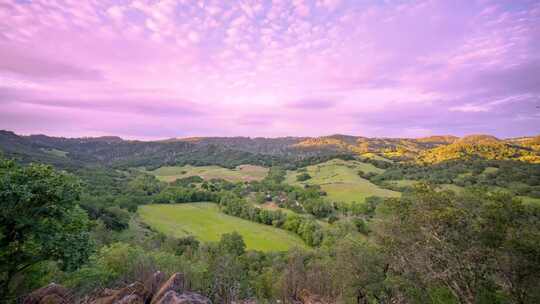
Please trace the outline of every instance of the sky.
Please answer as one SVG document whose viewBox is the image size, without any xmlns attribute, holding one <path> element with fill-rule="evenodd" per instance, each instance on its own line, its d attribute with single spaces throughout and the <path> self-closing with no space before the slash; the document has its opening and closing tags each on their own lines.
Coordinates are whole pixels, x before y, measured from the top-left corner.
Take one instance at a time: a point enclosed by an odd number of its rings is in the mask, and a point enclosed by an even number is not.
<svg viewBox="0 0 540 304">
<path fill-rule="evenodd" d="M 210 0 L 112 1 L 90 0 L 0 0 L 0 127 L 21 134 L 41 134 L 70 137 L 115 135 L 133 139 L 155 139 L 196 136 L 315 136 L 341 134 L 376 137 L 418 137 L 439 134 L 462 135 L 488 133 L 502 138 L 540 134 L 540 1 L 517 0 L 501 1 L 477 0 L 378 0 L 242 0 L 236 1 Z"/>
</svg>

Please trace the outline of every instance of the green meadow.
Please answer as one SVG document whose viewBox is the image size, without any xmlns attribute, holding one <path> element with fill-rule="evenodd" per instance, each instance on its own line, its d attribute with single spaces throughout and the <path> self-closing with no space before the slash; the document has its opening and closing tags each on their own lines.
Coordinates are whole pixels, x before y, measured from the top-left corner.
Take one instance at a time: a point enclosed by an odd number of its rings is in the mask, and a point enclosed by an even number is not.
<svg viewBox="0 0 540 304">
<path fill-rule="evenodd" d="M 242 235 L 248 249 L 267 251 L 284 251 L 292 247 L 306 247 L 303 241 L 297 236 L 287 231 L 269 226 L 230 216 L 220 212 L 217 205 L 213 203 L 190 203 L 186 204 L 160 204 L 140 206 L 138 212 L 143 222 L 144 222 L 157 231 L 176 237 L 183 237 L 191 235 L 202 241 L 210 242 L 219 241 L 222 234 L 229 233 L 235 231 Z"/>
<path fill-rule="evenodd" d="M 293 185 L 320 185 L 323 190 L 327 192 L 328 198 L 331 201 L 348 203 L 355 202 L 363 203 L 367 196 L 397 197 L 401 194 L 398 192 L 384 189 L 359 176 L 357 171 L 361 170 L 365 173 L 381 173 L 385 170 L 377 168 L 371 164 L 357 161 L 346 161 L 338 159 L 334 159 L 323 163 L 306 167 L 305 169 L 311 178 L 305 181 L 296 181 L 300 170 L 287 171 L 286 182 Z"/>
<path fill-rule="evenodd" d="M 152 171 L 146 172 L 155 175 L 159 180 L 170 182 L 180 178 L 192 176 L 199 176 L 207 180 L 217 178 L 235 182 L 240 181 L 262 180 L 268 174 L 268 168 L 252 165 L 241 165 L 233 169 L 224 168 L 219 166 L 195 166 L 187 165 L 185 166 L 164 166 Z"/>
</svg>

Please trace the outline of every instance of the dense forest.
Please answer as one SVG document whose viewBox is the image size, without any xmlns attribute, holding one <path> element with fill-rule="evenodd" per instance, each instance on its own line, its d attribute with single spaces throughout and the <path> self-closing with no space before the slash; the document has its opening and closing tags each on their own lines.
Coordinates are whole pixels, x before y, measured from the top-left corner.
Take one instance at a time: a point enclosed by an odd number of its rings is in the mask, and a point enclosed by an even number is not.
<svg viewBox="0 0 540 304">
<path fill-rule="evenodd" d="M 373 139 L 339 136 L 315 139 L 305 138 L 258 139 L 240 138 L 199 138 L 153 142 L 126 141 L 115 137 L 75 139 L 17 135 L 3 131 L 0 135 L 0 205 L 0 297 L 7 303 L 21 302 L 29 292 L 53 282 L 66 286 L 75 301 L 82 301 L 106 288 L 118 288 L 140 281 L 159 270 L 167 275 L 182 273 L 190 290 L 206 297 L 214 303 L 237 303 L 248 300 L 260 303 L 301 303 L 307 294 L 324 303 L 540 303 L 540 205 L 533 200 L 540 198 L 540 164 L 536 163 L 539 154 L 533 138 L 501 140 L 483 136 L 466 138 L 440 137 L 421 139 Z M 176 237 L 158 231 L 142 221 L 137 212 L 142 205 L 183 203 L 214 202 L 224 214 L 284 230 L 300 238 L 306 245 L 284 251 L 257 251 L 248 249 L 240 233 L 225 233 L 218 242 L 204 242 L 192 236 Z M 313 177 L 302 168 L 336 158 L 373 165 L 381 172 L 357 172 L 362 178 L 383 188 L 399 191 L 400 197 L 368 196 L 362 204 L 343 204 L 331 200 L 320 186 L 285 183 L 287 170 L 298 169 L 297 181 L 308 181 Z M 147 171 L 163 166 L 185 164 L 199 166 L 211 164 L 229 168 L 242 164 L 261 165 L 270 168 L 263 180 L 233 181 L 192 176 L 168 182 L 159 179 Z M 270 202 L 280 207 L 272 210 L 259 207 Z M 408 185 L 395 185 L 398 180 L 416 181 Z M 460 188 L 460 192 L 444 187 L 449 184 Z"/>
</svg>

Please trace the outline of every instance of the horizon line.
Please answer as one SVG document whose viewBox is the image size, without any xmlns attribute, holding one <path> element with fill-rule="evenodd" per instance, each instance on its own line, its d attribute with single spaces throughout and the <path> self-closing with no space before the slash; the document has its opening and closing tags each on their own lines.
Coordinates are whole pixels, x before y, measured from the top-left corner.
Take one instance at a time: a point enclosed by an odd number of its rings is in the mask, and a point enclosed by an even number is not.
<svg viewBox="0 0 540 304">
<path fill-rule="evenodd" d="M 473 133 L 461 136 L 449 134 L 436 134 L 414 137 L 403 137 L 381 136 L 369 136 L 355 135 L 339 133 L 335 133 L 327 135 L 309 136 L 294 135 L 282 136 L 245 136 L 241 135 L 227 136 L 216 136 L 212 135 L 208 136 L 203 135 L 199 136 L 171 137 L 156 139 L 128 138 L 117 135 L 82 136 L 74 137 L 50 135 L 43 133 L 23 133 L 25 132 L 18 133 L 14 131 L 6 129 L 0 129 L 0 132 L 9 132 L 19 136 L 27 137 L 34 136 L 44 136 L 53 138 L 76 139 L 88 139 L 115 138 L 124 141 L 154 142 L 173 141 L 173 140 L 180 141 L 185 141 L 198 139 L 219 138 L 237 138 L 260 139 L 273 139 L 296 138 L 316 139 L 321 138 L 327 138 L 339 136 L 345 136 L 358 138 L 379 139 L 411 139 L 415 140 L 436 137 L 453 137 L 457 139 L 460 139 L 472 136 L 491 136 L 501 140 L 515 139 L 540 136 L 540 134 L 523 135 L 512 137 L 500 137 L 487 133 Z"/>
</svg>

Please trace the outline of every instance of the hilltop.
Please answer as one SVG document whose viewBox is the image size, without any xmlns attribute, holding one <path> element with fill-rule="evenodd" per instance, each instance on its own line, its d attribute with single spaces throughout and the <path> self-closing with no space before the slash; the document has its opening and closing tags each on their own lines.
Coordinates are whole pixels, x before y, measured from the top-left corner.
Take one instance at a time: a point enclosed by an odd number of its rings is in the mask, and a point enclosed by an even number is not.
<svg viewBox="0 0 540 304">
<path fill-rule="evenodd" d="M 198 137 L 151 141 L 125 140 L 117 136 L 72 138 L 54 137 L 43 135 L 20 136 L 10 131 L 0 131 L 0 149 L 6 156 L 18 158 L 25 162 L 40 161 L 66 167 L 81 167 L 91 165 L 108 165 L 124 167 L 141 167 L 156 168 L 166 165 L 218 165 L 231 168 L 244 164 L 249 164 L 266 166 L 277 165 L 293 166 L 297 164 L 303 165 L 320 162 L 337 157 L 350 157 L 374 155 L 379 158 L 400 161 L 415 161 L 433 163 L 460 158 L 477 159 L 517 160 L 535 163 L 539 162 L 540 136 L 501 139 L 488 135 L 472 135 L 461 138 L 449 135 L 418 138 L 373 138 L 338 134 L 318 137 L 282 137 L 278 138 L 248 137 Z"/>
</svg>

